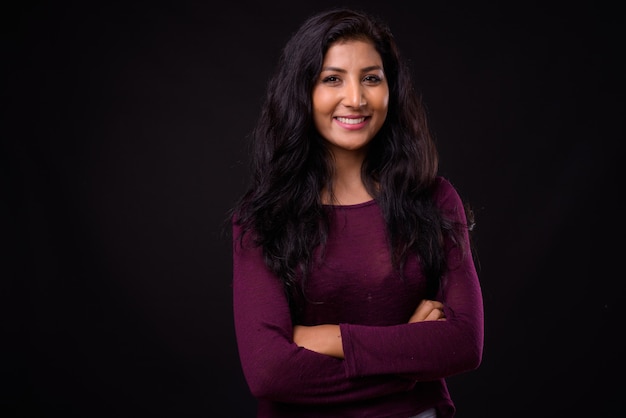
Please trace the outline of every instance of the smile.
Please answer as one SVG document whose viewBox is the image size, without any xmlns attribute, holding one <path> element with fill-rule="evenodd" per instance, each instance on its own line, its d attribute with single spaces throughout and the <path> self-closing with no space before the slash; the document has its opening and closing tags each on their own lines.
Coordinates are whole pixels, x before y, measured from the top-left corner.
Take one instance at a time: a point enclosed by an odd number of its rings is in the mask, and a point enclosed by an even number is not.
<svg viewBox="0 0 626 418">
<path fill-rule="evenodd" d="M 366 119 L 365 117 L 353 118 L 337 117 L 336 119 L 340 122 L 346 124 L 357 124 L 361 123 Z"/>
</svg>

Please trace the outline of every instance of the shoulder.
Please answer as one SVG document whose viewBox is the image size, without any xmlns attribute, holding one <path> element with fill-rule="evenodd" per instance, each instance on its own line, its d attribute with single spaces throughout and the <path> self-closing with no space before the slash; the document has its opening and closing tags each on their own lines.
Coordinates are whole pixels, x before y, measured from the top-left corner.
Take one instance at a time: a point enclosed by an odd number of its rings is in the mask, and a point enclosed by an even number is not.
<svg viewBox="0 0 626 418">
<path fill-rule="evenodd" d="M 453 185 L 450 180 L 442 176 L 437 176 L 432 187 L 433 195 L 432 195 L 436 205 L 443 211 L 451 211 L 455 212 L 463 208 L 463 202 L 457 190 Z"/>
<path fill-rule="evenodd" d="M 444 199 L 450 196 L 457 196 L 459 195 L 456 189 L 453 185 L 450 180 L 445 177 L 440 175 L 436 177 L 433 183 L 432 187 L 433 195 L 436 200 Z"/>
</svg>

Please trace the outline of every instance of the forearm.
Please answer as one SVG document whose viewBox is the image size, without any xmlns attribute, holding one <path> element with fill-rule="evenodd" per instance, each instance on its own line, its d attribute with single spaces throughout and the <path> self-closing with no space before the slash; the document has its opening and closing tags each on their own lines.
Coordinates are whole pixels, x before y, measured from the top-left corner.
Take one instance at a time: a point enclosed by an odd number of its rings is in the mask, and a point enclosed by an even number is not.
<svg viewBox="0 0 626 418">
<path fill-rule="evenodd" d="M 294 328 L 293 337 L 294 342 L 299 346 L 321 354 L 323 354 L 342 359 L 344 358 L 343 348 L 340 329 L 339 325 L 327 324 L 322 325 L 310 326 L 296 325 Z"/>
<path fill-rule="evenodd" d="M 340 359 L 344 358 L 343 344 L 339 325 L 329 324 L 322 324 L 324 325 L 308 326 L 298 325 L 294 326 L 293 337 L 294 342 L 299 346 L 318 353 L 328 355 Z M 443 305 L 441 302 L 429 300 L 422 300 L 409 320 L 409 323 L 434 320 L 444 321 Z"/>
<path fill-rule="evenodd" d="M 309 404 L 322 402 L 327 404 L 357 402 L 413 389 L 415 380 L 393 375 L 369 376 L 365 378 L 353 379 L 347 377 L 343 359 L 325 355 L 297 346 L 293 340 L 294 333 L 288 305 L 281 283 L 265 268 L 262 255 L 259 249 L 253 246 L 233 246 L 233 311 L 238 348 L 242 369 L 251 392 L 255 397 L 283 402 Z M 334 337 L 338 345 L 330 353 L 342 354 L 341 340 L 336 329 Z M 240 232 L 235 228 L 234 237 Z M 339 327 L 335 325 L 326 330 Z"/>
</svg>

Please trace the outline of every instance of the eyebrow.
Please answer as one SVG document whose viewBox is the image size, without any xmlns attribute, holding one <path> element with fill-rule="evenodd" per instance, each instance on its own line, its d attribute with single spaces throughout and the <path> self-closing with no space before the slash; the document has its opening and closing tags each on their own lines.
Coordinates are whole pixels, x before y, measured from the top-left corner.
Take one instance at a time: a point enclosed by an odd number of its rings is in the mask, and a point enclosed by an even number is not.
<svg viewBox="0 0 626 418">
<path fill-rule="evenodd" d="M 338 67 L 323 67 L 321 71 L 323 72 L 328 71 L 344 73 L 347 72 L 346 70 Z M 382 66 L 376 65 L 367 67 L 361 69 L 362 72 L 367 72 L 375 70 L 383 70 Z"/>
</svg>

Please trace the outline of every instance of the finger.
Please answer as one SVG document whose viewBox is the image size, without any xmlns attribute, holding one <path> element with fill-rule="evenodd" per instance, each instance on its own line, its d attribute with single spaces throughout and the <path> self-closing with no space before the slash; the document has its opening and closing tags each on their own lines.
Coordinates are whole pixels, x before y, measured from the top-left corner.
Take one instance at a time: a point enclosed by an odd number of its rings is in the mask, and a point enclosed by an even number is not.
<svg viewBox="0 0 626 418">
<path fill-rule="evenodd" d="M 438 301 L 432 300 L 423 299 L 419 304 L 415 311 L 409 320 L 409 323 L 422 321 L 429 320 L 435 320 L 445 316 L 443 313 L 444 304 Z M 431 313 L 436 310 L 439 310 L 439 314 L 433 314 Z"/>
<path fill-rule="evenodd" d="M 424 320 L 425 321 L 433 321 L 441 319 L 443 316 L 443 312 L 438 309 L 433 309 L 426 317 Z"/>
<path fill-rule="evenodd" d="M 428 305 L 433 309 L 438 309 L 443 311 L 444 306 L 443 303 L 435 300 L 428 300 Z"/>
<path fill-rule="evenodd" d="M 434 309 L 430 312 L 428 314 L 424 320 L 445 320 L 446 316 L 443 307 L 439 308 Z"/>
</svg>

